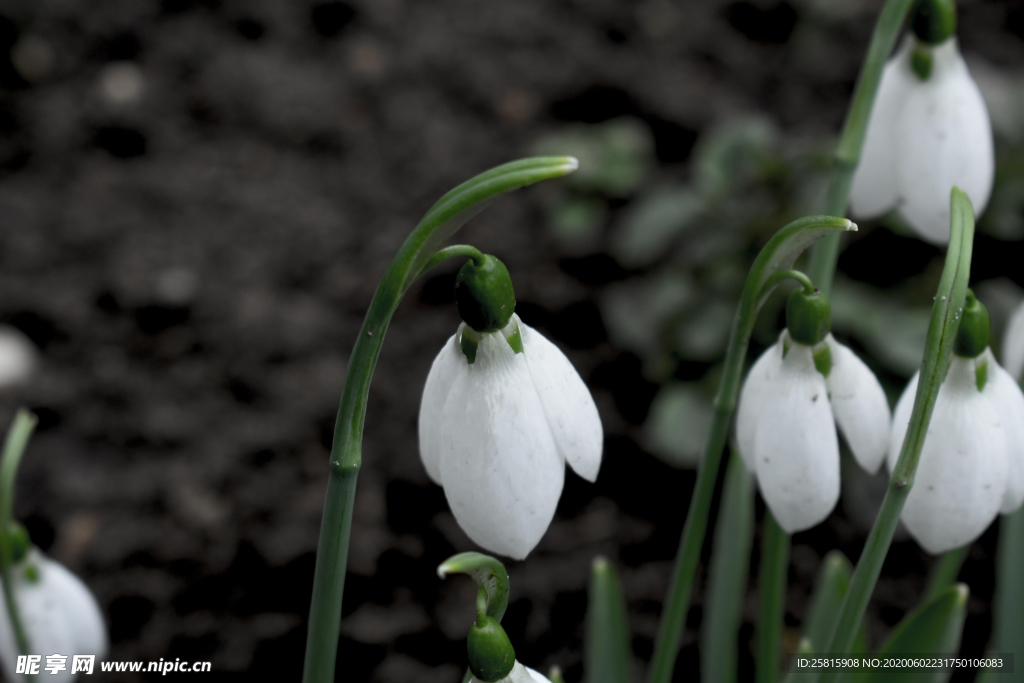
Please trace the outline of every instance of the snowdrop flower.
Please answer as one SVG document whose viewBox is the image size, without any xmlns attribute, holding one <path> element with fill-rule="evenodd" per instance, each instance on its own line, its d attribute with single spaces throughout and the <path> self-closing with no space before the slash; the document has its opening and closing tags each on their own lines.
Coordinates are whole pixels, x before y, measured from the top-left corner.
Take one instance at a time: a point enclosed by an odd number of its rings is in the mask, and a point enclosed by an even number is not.
<svg viewBox="0 0 1024 683">
<path fill-rule="evenodd" d="M 982 533 L 1000 512 L 1012 512 L 1024 502 L 1024 395 L 1015 381 L 996 361 L 989 347 L 989 318 L 987 310 L 969 290 L 949 369 L 937 396 L 912 487 L 902 513 L 902 519 L 909 532 L 925 550 L 935 555 L 970 543 Z M 916 373 L 896 405 L 887 464 L 891 472 L 895 468 L 911 416 L 919 379 Z"/>
<path fill-rule="evenodd" d="M 23 333 L 12 327 L 0 325 L 0 389 L 24 383 L 30 378 L 35 369 L 37 362 L 37 351 L 35 347 Z"/>
<path fill-rule="evenodd" d="M 789 533 L 804 530 L 824 520 L 834 508 L 840 493 L 840 461 L 836 422 L 841 429 L 858 463 L 869 472 L 876 472 L 884 458 L 889 434 L 889 406 L 883 390 L 870 369 L 847 347 L 837 342 L 829 332 L 831 315 L 828 303 L 823 294 L 796 290 L 787 302 L 787 327 L 774 344 L 753 365 L 741 391 L 735 434 L 746 469 L 755 475 L 762 495 L 779 525 Z"/>
<path fill-rule="evenodd" d="M 495 683 L 551 683 L 549 679 L 538 672 L 516 661 L 511 671 L 506 677 L 500 679 Z M 471 679 L 471 683 L 485 683 L 480 679 L 475 677 Z"/>
<path fill-rule="evenodd" d="M 68 655 L 66 669 L 52 674 L 45 672 L 45 679 L 57 683 L 68 683 L 78 676 L 71 673 L 72 665 L 70 654 L 94 655 L 100 660 L 107 655 L 108 643 L 103 617 L 94 597 L 84 583 L 60 564 L 48 558 L 32 546 L 23 559 L 12 566 L 13 592 L 29 645 L 29 654 L 42 654 L 41 672 L 46 663 L 45 656 L 54 653 Z M 0 592 L 0 658 L 6 679 L 11 682 L 21 680 L 22 676 L 16 673 L 17 658 L 20 653 L 2 592 Z"/>
<path fill-rule="evenodd" d="M 515 302 L 507 270 L 495 257 L 485 256 L 482 265 L 470 260 L 460 272 L 455 289 L 460 314 L 465 322 L 444 346 L 433 363 L 424 387 L 418 423 L 420 454 L 429 477 L 442 487 L 457 522 L 472 540 L 489 551 L 522 560 L 536 546 L 552 520 L 563 487 L 565 463 L 586 480 L 595 482 L 600 466 L 603 441 L 602 423 L 588 389 L 564 354 L 541 334 L 520 321 L 513 313 Z"/>
<path fill-rule="evenodd" d="M 1019 381 L 1024 370 L 1024 303 L 1014 311 L 1009 320 L 1003 336 L 1002 355 L 1004 368 L 1014 379 Z"/>
<path fill-rule="evenodd" d="M 961 187 L 981 214 L 991 194 L 994 175 L 994 158 L 992 129 L 986 105 L 959 52 L 955 35 L 955 8 L 952 0 L 926 0 L 916 3 L 911 20 L 914 35 L 908 35 L 894 57 L 886 64 L 869 120 L 860 162 L 855 172 L 850 193 L 851 212 L 861 218 L 877 218 L 896 208 L 905 221 L 924 239 L 939 245 L 949 241 L 951 187 Z"/>
</svg>

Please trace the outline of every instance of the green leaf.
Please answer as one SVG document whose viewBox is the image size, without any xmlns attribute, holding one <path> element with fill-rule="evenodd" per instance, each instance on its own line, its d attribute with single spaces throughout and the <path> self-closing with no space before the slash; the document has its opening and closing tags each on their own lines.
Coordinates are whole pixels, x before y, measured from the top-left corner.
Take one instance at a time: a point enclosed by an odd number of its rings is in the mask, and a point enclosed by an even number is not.
<svg viewBox="0 0 1024 683">
<path fill-rule="evenodd" d="M 755 680 L 759 683 L 775 683 L 778 679 L 780 667 L 782 632 L 784 619 L 790 548 L 790 537 L 777 523 L 770 510 L 766 510 L 763 528 L 761 562 L 759 581 L 760 601 L 760 612 L 757 627 L 757 656 Z"/>
<path fill-rule="evenodd" d="M 618 578 L 614 568 L 608 560 L 600 556 L 593 559 L 587 619 L 586 658 L 585 680 L 589 683 L 628 683 L 630 679 L 630 644 L 623 599 Z"/>
<path fill-rule="evenodd" d="M 508 600 L 509 586 L 507 571 L 501 562 L 490 556 L 475 552 L 466 552 L 450 557 L 437 567 L 437 575 L 443 579 L 450 573 L 462 573 L 470 575 L 478 585 L 486 589 L 487 595 L 487 614 L 500 622 L 507 607 Z"/>
<path fill-rule="evenodd" d="M 715 530 L 712 553 L 708 572 L 709 582 L 705 623 L 702 629 L 701 652 L 701 679 L 708 683 L 730 683 L 736 680 L 738 653 L 737 639 L 745 600 L 754 522 L 752 480 L 740 458 L 734 451 L 727 467 L 720 513 Z"/>
<path fill-rule="evenodd" d="M 1024 653 L 1024 583 L 1021 579 L 1024 574 L 1024 506 L 1012 514 L 1001 516 L 999 527 L 999 544 L 997 552 L 996 589 L 992 603 L 994 615 L 993 632 L 989 650 L 996 653 Z M 978 682 L 995 683 L 1022 679 L 1021 663 L 1016 663 L 1018 673 L 1013 677 L 987 672 L 979 673 Z"/>
<path fill-rule="evenodd" d="M 828 553 L 823 560 L 811 605 L 803 627 L 803 636 L 809 640 L 813 651 L 820 652 L 827 646 L 828 639 L 834 627 L 836 618 L 848 588 L 852 574 L 852 565 L 843 553 L 834 549 Z"/>
<path fill-rule="evenodd" d="M 969 591 L 965 584 L 957 584 L 948 588 L 931 601 L 907 615 L 896 627 L 893 633 L 878 653 L 879 657 L 907 654 L 922 655 L 934 655 L 957 654 L 965 616 L 965 609 Z M 948 671 L 912 671 L 897 669 L 876 669 L 867 679 L 868 683 L 936 683 L 947 680 L 952 673 Z"/>
</svg>

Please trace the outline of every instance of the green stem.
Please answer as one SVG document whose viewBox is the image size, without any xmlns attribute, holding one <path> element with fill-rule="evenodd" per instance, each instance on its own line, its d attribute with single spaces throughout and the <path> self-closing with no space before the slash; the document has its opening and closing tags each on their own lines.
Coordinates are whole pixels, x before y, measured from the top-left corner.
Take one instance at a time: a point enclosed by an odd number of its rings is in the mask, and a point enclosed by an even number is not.
<svg viewBox="0 0 1024 683">
<path fill-rule="evenodd" d="M 780 282 L 787 279 L 792 279 L 797 281 L 803 288 L 807 294 L 814 294 L 815 290 L 815 286 L 811 279 L 801 271 L 790 269 L 774 273 L 765 283 L 766 288 L 771 287 Z"/>
<path fill-rule="evenodd" d="M 373 373 L 390 320 L 407 289 L 429 264 L 436 264 L 435 255 L 444 243 L 470 218 L 483 209 L 487 201 L 504 192 L 572 172 L 579 165 L 572 157 L 532 157 L 496 167 L 460 185 L 442 197 L 427 213 L 400 248 L 378 286 L 351 354 L 336 422 L 329 462 L 329 476 L 316 561 L 303 675 L 303 683 L 328 683 L 333 681 L 356 482 L 361 464 L 361 446 L 368 392 Z"/>
<path fill-rule="evenodd" d="M 10 531 L 13 521 L 14 488 L 19 465 L 30 438 L 37 424 L 37 418 L 25 409 L 19 409 L 7 434 L 2 455 L 0 459 L 0 575 L 2 579 L 4 596 L 9 619 L 12 625 L 19 652 L 24 655 L 29 653 L 30 644 L 21 619 L 19 609 L 14 595 L 12 578 L 13 552 L 11 546 Z"/>
<path fill-rule="evenodd" d="M 1024 653 L 1024 582 L 1020 579 L 1024 571 L 1024 506 L 1012 514 L 1003 516 L 1000 520 L 996 575 L 996 591 L 993 601 L 994 620 L 990 651 L 1000 653 Z M 1024 663 L 1016 663 L 1017 669 L 1013 677 L 989 674 L 989 680 L 1024 681 Z"/>
<path fill-rule="evenodd" d="M 973 246 L 974 218 L 969 199 L 959 189 L 953 188 L 951 200 L 951 236 L 943 272 L 933 306 L 919 383 L 907 432 L 882 505 L 859 560 L 826 652 L 830 654 L 846 653 L 850 651 L 891 542 L 905 502 L 911 489 L 937 395 L 948 366 L 966 295 Z M 835 670 L 821 673 L 819 680 L 823 682 L 836 680 Z"/>
<path fill-rule="evenodd" d="M 460 245 L 452 245 L 439 250 L 429 259 L 418 275 L 423 275 L 437 265 L 450 258 L 461 257 L 471 258 L 477 266 L 483 265 L 484 259 L 484 254 L 476 248 L 470 245 L 458 244 Z"/>
<path fill-rule="evenodd" d="M 926 592 L 921 599 L 921 604 L 927 604 L 955 583 L 971 546 L 966 545 L 947 552 L 942 555 L 936 563 L 933 569 Z"/>
<path fill-rule="evenodd" d="M 758 629 L 758 650 L 756 668 L 756 683 L 773 683 L 777 680 L 780 668 L 779 663 L 781 656 L 781 637 L 785 608 L 785 602 L 790 544 L 790 537 L 777 523 L 770 510 L 766 509 L 765 514 L 760 573 L 761 608 Z"/>
<path fill-rule="evenodd" d="M 753 264 L 744 287 L 730 334 L 724 366 L 714 404 L 714 416 L 710 434 L 700 467 L 680 541 L 648 676 L 649 683 L 667 683 L 671 681 L 694 578 L 705 535 L 716 481 L 733 411 L 737 400 L 744 361 L 757 311 L 771 292 L 771 286 L 764 286 L 776 271 L 789 268 L 797 255 L 814 241 L 831 232 L 855 230 L 856 226 L 848 220 L 829 216 L 812 216 L 795 221 L 780 230 L 764 247 Z"/>
<path fill-rule="evenodd" d="M 854 172 L 859 161 L 869 119 L 885 63 L 892 51 L 913 0 L 888 0 L 878 18 L 869 48 L 858 79 L 841 136 L 836 149 L 827 195 L 825 211 L 829 215 L 845 216 Z M 824 237 L 811 251 L 808 274 L 827 297 L 830 293 L 840 246 L 841 234 Z"/>
</svg>

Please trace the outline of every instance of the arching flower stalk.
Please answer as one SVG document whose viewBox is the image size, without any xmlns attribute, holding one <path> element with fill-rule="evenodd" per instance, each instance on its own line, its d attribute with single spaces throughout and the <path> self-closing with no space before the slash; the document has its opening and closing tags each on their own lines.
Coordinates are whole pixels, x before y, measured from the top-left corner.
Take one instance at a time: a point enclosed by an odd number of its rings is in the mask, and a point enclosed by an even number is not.
<svg viewBox="0 0 1024 683">
<path fill-rule="evenodd" d="M 787 329 L 781 333 L 778 341 L 763 354 L 751 368 L 741 392 L 735 428 L 740 452 L 749 471 L 756 476 L 761 493 L 780 527 L 790 534 L 811 527 L 825 519 L 834 508 L 840 493 L 840 467 L 837 422 L 859 464 L 869 472 L 876 472 L 884 458 L 889 434 L 889 409 L 885 394 L 872 372 L 849 348 L 837 342 L 830 333 L 831 315 L 827 299 L 820 292 L 795 290 L 787 304 Z"/>
<path fill-rule="evenodd" d="M 467 262 L 460 272 L 456 288 L 459 311 L 466 323 L 447 341 L 433 363 L 424 388 L 419 418 L 420 454 L 430 479 L 442 486 L 457 521 L 472 540 L 489 551 L 522 560 L 536 546 L 550 524 L 562 491 L 566 461 L 582 478 L 595 482 L 600 467 L 603 439 L 601 421 L 588 389 L 564 354 L 540 333 L 521 322 L 514 313 L 515 299 L 506 267 L 495 257 L 483 255 Z"/>
<path fill-rule="evenodd" d="M 949 192 L 956 185 L 969 196 L 977 212 L 982 213 L 990 196 L 994 175 L 994 151 L 991 125 L 986 105 L 960 54 L 955 33 L 956 17 L 954 0 L 918 0 L 910 16 L 912 31 L 886 66 L 871 113 L 861 157 L 850 189 L 850 207 L 855 216 L 867 219 L 881 216 L 894 209 L 924 240 L 941 245 L 949 240 Z"/>
<path fill-rule="evenodd" d="M 969 289 L 950 367 L 938 393 L 932 418 L 924 443 L 914 484 L 902 512 L 902 520 L 913 537 L 930 553 L 937 554 L 973 542 L 1000 513 L 1014 512 L 1024 501 L 1024 394 L 1010 374 L 999 365 L 989 347 L 989 314 Z M 896 406 L 888 458 L 889 469 L 894 469 L 908 425 L 918 380 L 915 373 Z"/>
</svg>

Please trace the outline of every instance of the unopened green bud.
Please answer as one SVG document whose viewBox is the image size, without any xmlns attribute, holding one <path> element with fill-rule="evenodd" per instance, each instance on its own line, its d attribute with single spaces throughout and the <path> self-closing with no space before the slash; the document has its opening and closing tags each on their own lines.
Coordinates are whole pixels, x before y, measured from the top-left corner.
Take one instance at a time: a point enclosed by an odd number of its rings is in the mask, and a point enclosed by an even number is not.
<svg viewBox="0 0 1024 683">
<path fill-rule="evenodd" d="M 957 21 L 955 0 L 917 0 L 911 10 L 910 21 L 911 28 L 920 42 L 934 45 L 943 42 L 955 33 Z"/>
<path fill-rule="evenodd" d="M 506 677 L 511 671 L 515 663 L 515 652 L 506 633 L 497 620 L 487 615 L 478 615 L 478 619 L 471 627 L 467 637 L 467 645 L 469 666 L 474 676 L 481 681 L 494 682 Z"/>
<path fill-rule="evenodd" d="M 802 289 L 796 289 L 788 298 L 786 308 L 786 326 L 793 341 L 806 346 L 814 346 L 821 342 L 829 332 L 831 328 L 831 309 L 827 297 L 817 289 L 811 295 Z"/>
<path fill-rule="evenodd" d="M 459 314 L 468 326 L 479 332 L 493 332 L 505 327 L 514 311 L 516 303 L 510 276 L 506 267 L 500 260 L 491 255 L 484 255 L 481 264 L 471 259 L 461 268 L 456 278 L 455 293 Z"/>
<path fill-rule="evenodd" d="M 10 549 L 12 563 L 18 563 L 24 558 L 31 544 L 29 536 L 25 527 L 16 521 L 11 521 L 8 526 L 5 534 L 7 543 Z"/>
<path fill-rule="evenodd" d="M 959 356 L 966 358 L 974 358 L 981 354 L 988 347 L 990 339 L 990 318 L 987 308 L 975 296 L 972 290 L 968 289 L 954 346 L 954 352 Z"/>
</svg>

